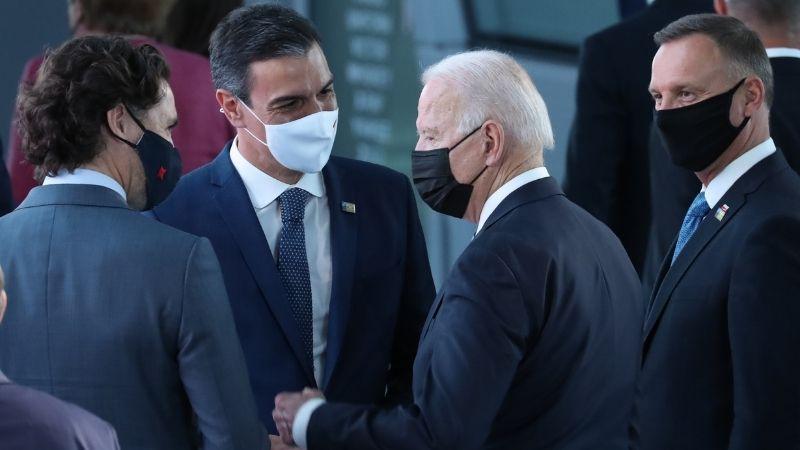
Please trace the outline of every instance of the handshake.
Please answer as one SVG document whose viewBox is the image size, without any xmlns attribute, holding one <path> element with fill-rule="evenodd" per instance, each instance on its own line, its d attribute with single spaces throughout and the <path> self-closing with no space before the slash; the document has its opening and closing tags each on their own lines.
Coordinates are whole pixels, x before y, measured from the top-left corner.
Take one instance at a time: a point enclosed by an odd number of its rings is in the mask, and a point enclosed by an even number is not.
<svg viewBox="0 0 800 450">
<path fill-rule="evenodd" d="M 315 389 L 307 388 L 300 392 L 286 392 L 278 394 L 275 399 L 275 408 L 272 413 L 273 419 L 277 427 L 280 436 L 269 435 L 272 450 L 277 450 L 294 448 L 298 448 L 297 443 L 293 434 L 293 426 L 298 412 L 303 405 L 310 400 L 315 399 L 325 399 L 321 391 Z M 305 436 L 302 436 L 302 442 L 305 443 Z"/>
</svg>

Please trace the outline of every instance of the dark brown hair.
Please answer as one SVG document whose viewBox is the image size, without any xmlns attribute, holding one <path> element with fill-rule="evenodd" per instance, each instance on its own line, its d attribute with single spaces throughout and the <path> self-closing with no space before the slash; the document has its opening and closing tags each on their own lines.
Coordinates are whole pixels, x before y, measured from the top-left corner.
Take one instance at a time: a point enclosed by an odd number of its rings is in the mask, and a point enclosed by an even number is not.
<svg viewBox="0 0 800 450">
<path fill-rule="evenodd" d="M 157 36 L 162 32 L 167 15 L 174 4 L 174 0 L 71 0 L 79 3 L 81 12 L 80 21 L 88 30 L 108 33 L 131 34 L 139 34 L 153 37 Z"/>
<path fill-rule="evenodd" d="M 135 112 L 149 109 L 159 102 L 162 96 L 161 81 L 168 78 L 169 70 L 158 50 L 148 44 L 137 48 L 121 37 L 86 36 L 70 40 L 48 53 L 33 85 L 22 86 L 17 101 L 18 113 L 23 152 L 30 163 L 38 167 L 37 176 L 53 175 L 63 168 L 70 171 L 94 159 L 101 149 L 101 129 L 107 126 L 107 111 L 122 103 Z"/>
<path fill-rule="evenodd" d="M 701 34 L 707 36 L 715 43 L 729 63 L 728 71 L 736 81 L 747 76 L 755 75 L 761 79 L 765 87 L 765 97 L 767 105 L 771 107 L 774 94 L 772 69 L 765 48 L 757 35 L 736 18 L 712 14 L 696 14 L 686 16 L 671 23 L 654 35 L 655 44 L 660 45 L 695 34 Z"/>
</svg>

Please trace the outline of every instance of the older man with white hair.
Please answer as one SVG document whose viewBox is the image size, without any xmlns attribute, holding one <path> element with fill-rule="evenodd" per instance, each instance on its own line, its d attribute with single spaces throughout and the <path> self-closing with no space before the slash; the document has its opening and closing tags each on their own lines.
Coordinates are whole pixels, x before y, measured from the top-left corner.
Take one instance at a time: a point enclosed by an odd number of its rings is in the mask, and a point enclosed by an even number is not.
<svg viewBox="0 0 800 450">
<path fill-rule="evenodd" d="M 620 242 L 605 226 L 568 200 L 543 165 L 543 150 L 554 143 L 545 104 L 525 70 L 509 56 L 493 51 L 474 51 L 448 57 L 425 71 L 417 118 L 419 140 L 412 156 L 415 183 L 423 199 L 436 211 L 478 223 L 476 236 L 455 264 L 432 307 L 422 335 L 413 373 L 413 404 L 387 409 L 370 406 L 328 403 L 315 391 L 278 395 L 274 416 L 285 442 L 310 449 L 627 449 L 627 426 L 633 402 L 643 316 L 638 278 Z"/>
</svg>

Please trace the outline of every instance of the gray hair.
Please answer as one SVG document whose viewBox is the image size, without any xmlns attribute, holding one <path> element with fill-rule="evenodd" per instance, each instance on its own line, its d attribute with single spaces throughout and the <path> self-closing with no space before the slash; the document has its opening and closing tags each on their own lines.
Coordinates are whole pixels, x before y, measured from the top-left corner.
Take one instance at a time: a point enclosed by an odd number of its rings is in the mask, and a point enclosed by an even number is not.
<svg viewBox="0 0 800 450">
<path fill-rule="evenodd" d="M 715 43 L 729 63 L 727 69 L 729 77 L 736 81 L 754 74 L 764 82 L 766 103 L 768 107 L 772 105 L 774 94 L 772 68 L 764 46 L 757 35 L 736 18 L 711 14 L 697 14 L 683 17 L 671 23 L 654 35 L 655 43 L 660 46 L 666 43 L 696 34 L 701 34 L 707 36 Z"/>
<path fill-rule="evenodd" d="M 545 103 L 528 74 L 521 65 L 508 55 L 492 50 L 479 50 L 460 53 L 448 57 L 426 69 L 422 76 L 422 83 L 426 84 L 434 78 L 440 78 L 453 83 L 459 92 L 459 115 L 458 130 L 462 133 L 469 133 L 487 120 L 492 119 L 499 122 L 512 143 L 532 149 L 539 158 L 544 148 L 552 148 L 554 144 L 553 132 Z"/>
</svg>

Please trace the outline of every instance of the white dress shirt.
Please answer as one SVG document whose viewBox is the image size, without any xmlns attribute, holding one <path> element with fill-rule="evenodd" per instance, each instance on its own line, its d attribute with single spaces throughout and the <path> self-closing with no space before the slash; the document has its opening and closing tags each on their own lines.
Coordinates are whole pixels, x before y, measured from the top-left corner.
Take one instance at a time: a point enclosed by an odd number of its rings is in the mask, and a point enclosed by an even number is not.
<svg viewBox="0 0 800 450">
<path fill-rule="evenodd" d="M 703 186 L 701 190 L 705 192 L 706 201 L 712 210 L 715 206 L 733 185 L 736 181 L 755 165 L 772 154 L 776 151 L 776 147 L 772 139 L 768 138 L 767 140 L 749 150 L 740 156 L 723 169 L 707 186 Z"/>
<path fill-rule="evenodd" d="M 264 234 L 271 250 L 273 258 L 277 258 L 277 251 L 282 227 L 282 223 L 278 199 L 283 192 L 294 187 L 300 188 L 311 194 L 304 213 L 304 228 L 312 297 L 313 365 L 317 385 L 321 387 L 327 347 L 327 337 L 332 278 L 330 215 L 327 195 L 322 173 L 303 175 L 295 185 L 286 184 L 270 176 L 254 166 L 241 155 L 235 139 L 230 150 L 231 161 L 242 179 Z"/>
<path fill-rule="evenodd" d="M 126 193 L 122 186 L 115 180 L 107 175 L 97 171 L 83 168 L 77 168 L 71 173 L 65 169 L 61 169 L 54 177 L 46 176 L 42 185 L 75 184 L 94 185 L 107 188 L 115 192 L 127 203 L 127 198 Z"/>
<path fill-rule="evenodd" d="M 545 167 L 538 167 L 519 174 L 504 184 L 489 196 L 482 209 L 477 227 L 476 234 L 480 232 L 486 221 L 503 200 L 515 191 L 526 184 L 549 176 L 549 173 Z"/>
<path fill-rule="evenodd" d="M 488 218 L 494 210 L 498 207 L 500 203 L 512 193 L 524 185 L 537 180 L 548 177 L 549 173 L 545 167 L 539 167 L 522 173 L 511 179 L 503 185 L 488 198 L 481 212 L 476 234 L 480 231 Z M 307 428 L 314 411 L 326 402 L 322 399 L 313 399 L 304 403 L 298 410 L 292 425 L 292 434 L 296 444 L 301 448 L 307 448 Z"/>
<path fill-rule="evenodd" d="M 800 58 L 800 49 L 793 48 L 779 47 L 773 48 L 767 48 L 766 51 L 769 58 L 790 57 L 796 58 Z"/>
</svg>

